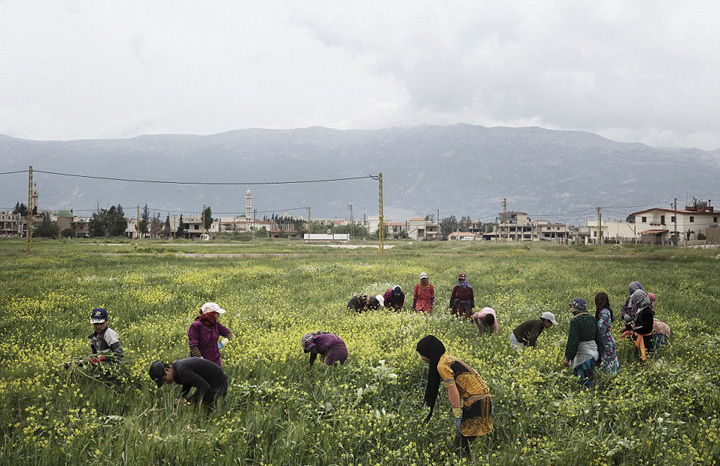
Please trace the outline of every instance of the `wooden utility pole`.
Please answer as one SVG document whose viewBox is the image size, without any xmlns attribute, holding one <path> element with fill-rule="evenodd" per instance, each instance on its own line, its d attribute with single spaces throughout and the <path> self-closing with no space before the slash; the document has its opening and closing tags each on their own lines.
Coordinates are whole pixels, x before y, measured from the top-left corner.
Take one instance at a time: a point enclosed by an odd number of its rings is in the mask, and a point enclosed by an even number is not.
<svg viewBox="0 0 720 466">
<path fill-rule="evenodd" d="M 139 205 L 137 205 L 137 215 L 136 234 L 136 243 L 139 242 L 140 236 L 140 212 Z"/>
<path fill-rule="evenodd" d="M 384 225 L 383 202 L 383 190 L 382 173 L 378 173 L 379 189 L 379 222 L 378 231 L 380 254 L 384 253 Z"/>
<path fill-rule="evenodd" d="M 311 233 L 312 226 L 311 215 L 311 207 L 309 206 L 307 207 L 308 213 L 308 224 L 307 229 L 308 233 L 308 243 L 311 239 L 310 237 Z"/>
<path fill-rule="evenodd" d="M 507 230 L 506 235 L 508 242 L 510 239 L 510 233 L 509 226 L 507 223 L 507 199 L 503 197 L 503 203 L 502 201 L 503 207 L 503 223 L 506 229 Z"/>
<path fill-rule="evenodd" d="M 678 239 L 677 222 L 677 198 L 674 198 L 674 215 L 673 219 L 674 227 L 674 243 L 676 247 L 679 243 Z"/>
<path fill-rule="evenodd" d="M 28 202 L 26 215 L 27 233 L 26 235 L 27 239 L 27 252 L 29 255 L 32 251 L 33 236 L 32 238 L 33 230 L 33 221 L 34 217 L 33 213 L 34 209 L 33 202 L 33 166 L 29 166 L 29 171 L 28 169 L 29 177 Z"/>
<path fill-rule="evenodd" d="M 597 244 L 602 244 L 602 231 L 601 222 L 602 220 L 601 207 L 597 207 L 598 218 L 597 223 L 598 221 L 597 230 Z"/>
<path fill-rule="evenodd" d="M 354 236 L 354 228 L 353 209 L 353 205 L 351 204 L 349 204 L 350 216 L 350 227 L 351 225 L 350 232 L 350 238 L 352 239 Z"/>
</svg>

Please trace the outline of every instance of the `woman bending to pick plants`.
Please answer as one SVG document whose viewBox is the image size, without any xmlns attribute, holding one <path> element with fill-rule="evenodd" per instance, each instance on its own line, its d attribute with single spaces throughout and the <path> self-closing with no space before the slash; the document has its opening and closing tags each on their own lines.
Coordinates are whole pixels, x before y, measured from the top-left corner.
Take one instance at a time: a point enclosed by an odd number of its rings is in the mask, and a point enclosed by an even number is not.
<svg viewBox="0 0 720 466">
<path fill-rule="evenodd" d="M 219 350 L 233 338 L 231 331 L 217 321 L 219 315 L 227 312 L 215 303 L 205 303 L 199 310 L 199 315 L 190 326 L 187 332 L 191 357 L 201 357 L 221 366 L 221 355 Z M 218 339 L 222 336 L 223 337 L 219 342 Z"/>
<path fill-rule="evenodd" d="M 470 457 L 469 441 L 475 438 L 485 435 L 493 430 L 491 394 L 487 385 L 477 372 L 465 362 L 446 353 L 443 343 L 433 335 L 428 335 L 418 342 L 416 349 L 422 360 L 429 364 L 428 379 L 425 391 L 424 402 L 431 408 L 425 422 L 429 421 L 432 416 L 441 380 L 446 389 L 452 409 L 456 434 L 455 442 L 464 456 Z"/>
<path fill-rule="evenodd" d="M 311 354 L 308 367 L 311 367 L 316 359 L 319 353 L 327 366 L 332 366 L 338 361 L 341 365 L 347 360 L 348 352 L 344 341 L 335 334 L 326 332 L 314 332 L 305 334 L 301 338 L 301 345 L 304 351 Z"/>
<path fill-rule="evenodd" d="M 586 389 L 594 386 L 594 375 L 596 362 L 605 348 L 596 319 L 588 313 L 586 303 L 582 298 L 575 298 L 570 306 L 574 316 L 571 322 L 565 352 L 564 366 L 572 365 L 575 374 Z"/>
</svg>

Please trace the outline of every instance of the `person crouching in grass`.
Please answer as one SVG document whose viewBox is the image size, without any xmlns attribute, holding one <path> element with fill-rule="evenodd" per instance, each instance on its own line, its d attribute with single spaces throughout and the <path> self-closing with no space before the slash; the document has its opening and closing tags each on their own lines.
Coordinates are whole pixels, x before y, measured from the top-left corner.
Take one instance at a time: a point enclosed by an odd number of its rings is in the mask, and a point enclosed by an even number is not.
<svg viewBox="0 0 720 466">
<path fill-rule="evenodd" d="M 604 344 L 598 326 L 597 319 L 588 313 L 586 303 L 583 299 L 575 298 L 570 306 L 574 316 L 571 321 L 565 353 L 564 366 L 572 366 L 575 375 L 579 377 L 580 382 L 586 389 L 594 386 L 594 375 L 596 363 L 604 349 Z"/>
<path fill-rule="evenodd" d="M 316 359 L 319 353 L 327 366 L 333 366 L 337 362 L 342 365 L 347 360 L 348 354 L 347 348 L 344 341 L 335 334 L 326 332 L 315 332 L 306 334 L 301 337 L 301 345 L 305 353 L 312 353 L 307 367 L 311 367 Z"/>
<path fill-rule="evenodd" d="M 423 401 L 430 407 L 430 412 L 425 421 L 428 422 L 432 416 L 439 388 L 440 382 L 445 386 L 452 410 L 456 435 L 455 442 L 464 457 L 470 457 L 470 450 L 469 443 L 472 439 L 490 433 L 493 429 L 491 394 L 489 388 L 477 371 L 461 360 L 447 354 L 443 343 L 433 335 L 428 335 L 417 343 L 416 349 L 423 361 L 429 364 L 428 378 Z"/>
<path fill-rule="evenodd" d="M 94 332 L 88 336 L 92 353 L 97 354 L 104 359 L 105 356 L 112 355 L 118 361 L 123 357 L 124 352 L 120 342 L 118 334 L 108 326 L 108 311 L 104 308 L 96 308 L 92 310 L 90 322 L 94 328 Z"/>
<path fill-rule="evenodd" d="M 218 398 L 226 395 L 228 387 L 228 380 L 222 369 L 216 364 L 203 358 L 186 358 L 169 365 L 158 360 L 152 363 L 148 372 L 151 379 L 156 382 L 158 389 L 164 384 L 176 383 L 182 385 L 182 397 L 175 399 L 175 405 L 182 405 L 188 403 L 202 403 L 207 410 L 212 407 Z M 193 395 L 188 397 L 190 391 L 194 386 L 195 390 Z"/>
</svg>

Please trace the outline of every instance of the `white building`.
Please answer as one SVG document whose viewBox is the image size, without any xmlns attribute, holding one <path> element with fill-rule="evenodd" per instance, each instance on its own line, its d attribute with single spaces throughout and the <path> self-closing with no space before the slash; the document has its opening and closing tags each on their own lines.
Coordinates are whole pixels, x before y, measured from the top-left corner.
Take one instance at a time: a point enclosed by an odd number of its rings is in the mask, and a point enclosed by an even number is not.
<svg viewBox="0 0 720 466">
<path fill-rule="evenodd" d="M 640 235 L 637 231 L 637 224 L 613 220 L 602 220 L 600 226 L 603 242 L 609 242 L 620 243 L 633 242 L 639 239 Z M 597 243 L 598 239 L 598 223 L 597 219 L 593 220 L 587 219 L 587 225 L 589 236 L 585 237 L 588 242 Z"/>
<path fill-rule="evenodd" d="M 659 244 L 664 244 L 672 242 L 673 232 L 677 229 L 679 240 L 696 240 L 705 238 L 707 229 L 718 225 L 720 214 L 704 202 L 698 202 L 693 205 L 677 211 L 677 218 L 673 209 L 659 208 L 648 209 L 630 214 L 630 218 L 634 220 L 636 230 L 644 243 Z"/>
</svg>

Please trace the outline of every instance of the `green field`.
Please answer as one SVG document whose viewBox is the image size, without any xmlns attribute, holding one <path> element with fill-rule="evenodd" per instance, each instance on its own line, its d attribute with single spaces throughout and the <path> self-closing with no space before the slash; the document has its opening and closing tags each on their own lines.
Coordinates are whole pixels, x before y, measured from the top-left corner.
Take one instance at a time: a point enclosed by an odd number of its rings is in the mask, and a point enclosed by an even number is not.
<svg viewBox="0 0 720 466">
<path fill-rule="evenodd" d="M 720 255 L 715 251 L 610 246 L 595 248 L 535 244 L 527 245 L 397 243 L 381 256 L 377 249 L 342 250 L 287 241 L 231 244 L 113 243 L 37 241 L 29 257 L 22 241 L 0 241 L 0 396 L 1 464 L 445 464 L 461 462 L 452 449 L 454 425 L 446 395 L 442 387 L 433 419 L 423 424 L 428 409 L 422 405 L 427 369 L 415 352 L 415 343 L 428 333 L 440 337 L 450 353 L 469 362 L 489 384 L 493 397 L 495 432 L 472 443 L 474 462 L 496 464 L 716 464 L 720 457 Z M 653 354 L 645 365 L 636 361 L 630 342 L 619 342 L 620 372 L 615 378 L 599 377 L 596 388 L 583 391 L 562 363 L 570 317 L 569 304 L 575 296 L 591 302 L 596 291 L 607 291 L 617 315 L 632 280 L 638 280 L 657 296 L 656 317 L 671 325 L 671 345 Z M 229 311 L 220 319 L 237 337 L 223 352 L 223 366 L 230 380 L 230 391 L 212 417 L 195 407 L 172 405 L 180 386 L 156 389 L 145 372 L 153 360 L 173 361 L 188 355 L 186 331 L 200 305 L 213 300 Z M 59 366 L 65 360 L 88 353 L 89 311 L 102 304 L 110 312 L 110 326 L 120 334 L 132 380 L 120 388 L 110 388 Z M 436 291 L 436 312 L 431 316 L 379 311 L 356 315 L 345 310 L 348 299 L 357 292 L 380 293 L 399 283 L 410 295 L 421 271 L 427 271 Z M 500 333 L 478 338 L 473 325 L 450 317 L 446 305 L 459 271 L 467 273 L 479 306 L 497 309 Z M 317 330 L 337 332 L 349 346 L 347 365 L 330 369 L 319 363 L 309 370 L 299 342 L 301 334 Z M 508 342 L 512 327 L 545 311 L 555 312 L 560 324 L 541 335 L 536 349 L 514 354 Z"/>
</svg>

